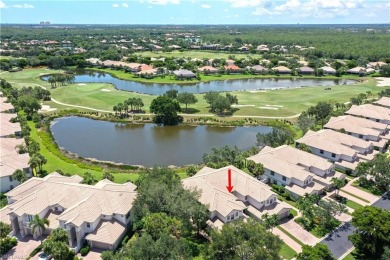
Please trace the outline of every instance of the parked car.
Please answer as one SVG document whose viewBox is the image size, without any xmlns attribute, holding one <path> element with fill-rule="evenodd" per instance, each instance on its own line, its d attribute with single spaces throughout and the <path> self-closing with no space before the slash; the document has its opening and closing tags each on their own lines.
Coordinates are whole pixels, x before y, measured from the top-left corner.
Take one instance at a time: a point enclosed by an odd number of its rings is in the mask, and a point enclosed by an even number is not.
<svg viewBox="0 0 390 260">
<path fill-rule="evenodd" d="M 50 255 L 48 255 L 43 252 L 43 253 L 40 254 L 38 260 L 48 260 L 52 259 L 52 256 Z"/>
</svg>

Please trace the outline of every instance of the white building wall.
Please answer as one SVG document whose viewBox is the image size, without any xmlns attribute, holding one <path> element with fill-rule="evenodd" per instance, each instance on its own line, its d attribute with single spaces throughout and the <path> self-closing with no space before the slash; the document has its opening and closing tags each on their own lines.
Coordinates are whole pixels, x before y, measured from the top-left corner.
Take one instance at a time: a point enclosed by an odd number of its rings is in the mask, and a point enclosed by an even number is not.
<svg viewBox="0 0 390 260">
<path fill-rule="evenodd" d="M 340 160 L 340 154 L 335 154 L 335 157 L 332 157 L 332 153 L 324 150 L 323 151 L 322 149 L 323 153 L 319 152 L 322 150 L 320 149 L 315 147 L 309 146 L 310 149 L 313 155 L 314 154 L 324 158 L 328 159 L 332 161 L 336 161 Z"/>
<path fill-rule="evenodd" d="M 286 180 L 283 180 L 283 175 L 280 174 L 276 172 L 274 172 L 272 176 L 271 171 L 271 170 L 267 168 L 264 168 L 264 175 L 265 175 L 271 179 L 271 183 L 275 183 L 274 182 L 275 179 L 278 183 L 276 184 L 280 185 L 284 184 L 285 185 L 289 185 L 291 183 L 291 179 L 286 177 Z"/>
<path fill-rule="evenodd" d="M 1 177 L 0 180 L 1 192 L 4 193 L 5 193 L 11 190 L 17 186 L 19 185 L 19 183 L 18 181 L 13 179 L 12 176 L 3 176 L 5 177 Z"/>
</svg>

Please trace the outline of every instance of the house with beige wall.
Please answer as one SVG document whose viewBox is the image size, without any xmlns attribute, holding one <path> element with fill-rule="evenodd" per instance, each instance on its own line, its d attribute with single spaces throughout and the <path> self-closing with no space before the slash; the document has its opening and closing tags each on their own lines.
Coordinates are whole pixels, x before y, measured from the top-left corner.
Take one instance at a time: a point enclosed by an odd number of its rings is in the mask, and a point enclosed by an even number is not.
<svg viewBox="0 0 390 260">
<path fill-rule="evenodd" d="M 59 227 L 67 231 L 69 239 L 69 247 L 77 252 L 83 245 L 85 241 L 92 247 L 107 250 L 115 250 L 124 236 L 129 225 L 132 221 L 132 205 L 136 195 L 136 186 L 130 182 L 123 184 L 115 184 L 108 180 L 103 180 L 94 185 L 81 184 L 82 178 L 76 175 L 69 177 L 63 176 L 57 173 L 53 173 L 43 178 L 34 177 L 5 194 L 8 201 L 8 214 L 14 235 L 23 237 L 30 236 L 37 237 L 41 235 L 37 229 L 33 234 L 29 224 L 36 214 L 41 218 L 47 218 L 50 222 L 49 228 L 46 230 L 46 234 Z"/>
</svg>

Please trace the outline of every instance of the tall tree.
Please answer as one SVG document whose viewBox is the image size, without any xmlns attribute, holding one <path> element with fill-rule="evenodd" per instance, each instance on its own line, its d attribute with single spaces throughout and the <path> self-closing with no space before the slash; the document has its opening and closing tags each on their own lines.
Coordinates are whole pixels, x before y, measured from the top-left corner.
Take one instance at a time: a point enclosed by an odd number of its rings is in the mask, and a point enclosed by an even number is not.
<svg viewBox="0 0 390 260">
<path fill-rule="evenodd" d="M 297 255 L 296 259 L 299 260 L 337 260 L 333 257 L 332 253 L 326 245 L 319 243 L 314 246 L 303 245 L 302 248 L 302 252 Z"/>
<path fill-rule="evenodd" d="M 357 228 L 349 238 L 355 247 L 358 254 L 362 259 L 380 259 L 386 247 L 390 247 L 390 211 L 371 206 L 366 206 L 355 210 L 352 214 L 352 225 Z"/>
<path fill-rule="evenodd" d="M 83 176 L 83 180 L 82 183 L 89 185 L 93 185 L 97 182 L 96 178 L 92 175 L 93 174 L 89 172 L 85 172 Z"/>
<path fill-rule="evenodd" d="M 155 114 L 154 121 L 154 122 L 158 124 L 171 125 L 175 125 L 182 121 L 182 117 L 177 115 L 177 113 L 181 111 L 181 109 L 179 103 L 175 100 L 167 96 L 160 96 L 155 99 L 152 102 L 150 107 L 150 111 Z"/>
<path fill-rule="evenodd" d="M 345 180 L 338 178 L 333 177 L 331 180 L 332 184 L 332 185 L 336 190 L 336 196 L 339 196 L 339 192 L 341 188 L 345 186 Z"/>
<path fill-rule="evenodd" d="M 25 182 L 28 178 L 27 174 L 22 170 L 18 169 L 13 173 L 12 177 L 16 180 L 21 183 Z"/>
<path fill-rule="evenodd" d="M 53 230 L 49 236 L 42 244 L 43 251 L 48 255 L 50 255 L 55 259 L 69 259 L 71 253 L 68 246 L 68 235 L 66 230 L 62 228 L 57 228 Z"/>
<path fill-rule="evenodd" d="M 184 92 L 179 94 L 178 93 L 177 99 L 180 103 L 185 104 L 186 108 L 186 111 L 188 108 L 188 104 L 194 104 L 198 101 L 194 94 L 192 93 Z"/>
<path fill-rule="evenodd" d="M 267 231 L 263 225 L 251 219 L 246 222 L 239 220 L 223 225 L 222 230 L 211 230 L 211 241 L 206 252 L 206 259 L 214 259 L 218 260 L 231 259 L 280 259 L 279 253 L 281 249 L 282 241 L 278 237 Z"/>
</svg>

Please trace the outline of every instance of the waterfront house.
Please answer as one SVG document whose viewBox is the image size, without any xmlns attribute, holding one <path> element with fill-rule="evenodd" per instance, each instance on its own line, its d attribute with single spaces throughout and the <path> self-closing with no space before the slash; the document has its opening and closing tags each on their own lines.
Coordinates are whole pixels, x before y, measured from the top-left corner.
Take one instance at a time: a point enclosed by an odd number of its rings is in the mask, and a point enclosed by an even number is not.
<svg viewBox="0 0 390 260">
<path fill-rule="evenodd" d="M 329 66 L 325 66 L 318 68 L 321 69 L 323 71 L 324 75 L 334 75 L 336 74 L 336 70 L 333 68 Z"/>
<path fill-rule="evenodd" d="M 258 219 L 263 215 L 267 213 L 270 215 L 277 214 L 280 219 L 287 217 L 291 208 L 287 203 L 277 201 L 277 195 L 271 191 L 270 187 L 237 168 L 233 166 L 228 166 L 218 169 L 214 169 L 205 167 L 192 177 L 182 180 L 183 187 L 190 190 L 198 190 L 200 193 L 199 202 L 207 206 L 210 214 L 210 218 L 208 224 L 213 227 L 221 228 L 223 224 L 239 218 L 246 218 L 248 215 Z M 227 191 L 228 181 L 228 177 L 229 171 L 231 175 L 232 192 Z"/>
<path fill-rule="evenodd" d="M 82 178 L 78 176 L 66 177 L 55 172 L 43 178 L 34 177 L 23 183 L 6 194 L 8 203 L 9 214 L 13 235 L 22 237 L 31 236 L 35 238 L 41 235 L 39 228 L 33 233 L 29 224 L 36 214 L 41 218 L 47 218 L 50 223 L 45 235 L 59 227 L 67 231 L 69 239 L 68 244 L 77 253 L 86 241 L 89 246 L 105 250 L 115 250 L 126 233 L 127 229 L 132 221 L 132 207 L 136 194 L 136 186 L 129 182 L 124 184 L 116 184 L 105 179 L 94 185 L 81 184 Z"/>
<path fill-rule="evenodd" d="M 292 71 L 288 68 L 284 66 L 278 66 L 271 69 L 273 70 L 273 71 L 278 74 L 290 74 L 291 72 Z"/>
<path fill-rule="evenodd" d="M 218 72 L 218 69 L 215 68 L 211 66 L 202 66 L 204 67 L 200 67 L 199 66 L 198 71 L 202 72 L 206 74 L 208 73 L 209 74 L 214 74 Z"/>
<path fill-rule="evenodd" d="M 255 65 L 251 67 L 250 68 L 251 72 L 254 74 L 262 74 L 267 72 L 267 69 L 264 67 L 260 65 Z"/>
<path fill-rule="evenodd" d="M 304 74 L 308 75 L 313 74 L 315 73 L 314 69 L 311 68 L 306 66 L 302 66 L 304 67 L 300 67 L 298 70 L 299 75 L 300 74 Z"/>
<path fill-rule="evenodd" d="M 367 74 L 366 68 L 358 66 L 359 67 L 355 67 L 347 70 L 346 72 L 350 74 L 364 75 Z"/>
<path fill-rule="evenodd" d="M 177 79 L 186 78 L 195 78 L 196 76 L 193 72 L 185 69 L 179 69 L 181 70 L 177 70 L 173 71 L 173 73 Z"/>
<path fill-rule="evenodd" d="M 225 70 L 226 71 L 230 73 L 231 74 L 239 73 L 241 72 L 241 68 L 233 64 L 232 65 L 224 66 Z"/>
</svg>

